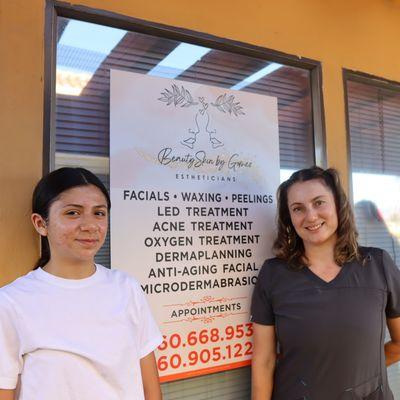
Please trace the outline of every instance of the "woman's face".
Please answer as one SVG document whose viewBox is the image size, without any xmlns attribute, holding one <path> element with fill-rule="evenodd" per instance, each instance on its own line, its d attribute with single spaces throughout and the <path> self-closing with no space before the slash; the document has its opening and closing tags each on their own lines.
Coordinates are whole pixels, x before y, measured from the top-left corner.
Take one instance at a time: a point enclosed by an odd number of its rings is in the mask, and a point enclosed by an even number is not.
<svg viewBox="0 0 400 400">
<path fill-rule="evenodd" d="M 326 186 L 322 180 L 316 179 L 307 181 L 294 183 L 288 190 L 288 206 L 292 223 L 298 235 L 303 241 L 305 249 L 311 246 L 318 246 L 329 243 L 333 246 L 336 242 L 336 233 L 338 225 L 338 219 L 334 197 L 332 191 Z"/>
<path fill-rule="evenodd" d="M 77 263 L 88 262 L 92 263 L 95 255 L 103 244 L 106 236 L 108 225 L 108 212 L 106 199 L 100 189 L 93 185 L 84 185 L 75 187 L 65 191 L 61 194 L 57 200 L 52 203 L 49 210 L 48 220 L 45 224 L 45 234 L 48 238 L 52 261 L 56 260 Z"/>
</svg>

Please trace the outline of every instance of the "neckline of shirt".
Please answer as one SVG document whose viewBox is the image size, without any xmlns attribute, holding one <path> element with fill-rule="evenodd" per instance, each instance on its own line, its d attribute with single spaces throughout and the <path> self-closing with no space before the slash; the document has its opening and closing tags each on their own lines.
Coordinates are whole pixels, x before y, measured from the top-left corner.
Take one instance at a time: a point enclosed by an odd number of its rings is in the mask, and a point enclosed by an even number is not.
<svg viewBox="0 0 400 400">
<path fill-rule="evenodd" d="M 90 276 L 86 278 L 78 279 L 69 279 L 56 276 L 47 272 L 41 268 L 39 268 L 33 271 L 34 274 L 37 279 L 41 280 L 53 285 L 60 286 L 66 288 L 72 288 L 70 289 L 86 287 L 93 284 L 99 280 L 101 276 L 101 265 L 95 264 L 96 269 L 94 273 Z"/>
<path fill-rule="evenodd" d="M 330 281 L 326 281 L 319 276 L 307 267 L 303 269 L 306 274 L 314 281 L 327 287 L 331 286 L 331 287 L 335 285 L 338 281 L 339 283 L 347 273 L 350 268 L 350 266 L 352 263 L 351 261 L 343 264 L 337 275 L 331 280 Z"/>
</svg>

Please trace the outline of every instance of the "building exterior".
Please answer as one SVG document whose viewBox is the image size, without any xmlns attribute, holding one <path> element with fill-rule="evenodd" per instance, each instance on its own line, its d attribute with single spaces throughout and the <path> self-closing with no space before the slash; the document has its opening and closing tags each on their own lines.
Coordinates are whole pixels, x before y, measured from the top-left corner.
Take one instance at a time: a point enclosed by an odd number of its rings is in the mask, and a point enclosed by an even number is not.
<svg viewBox="0 0 400 400">
<path fill-rule="evenodd" d="M 361 238 L 364 243 L 387 248 L 400 267 L 400 61 L 398 39 L 400 35 L 400 2 L 396 0 L 366 1 L 300 1 L 242 3 L 233 1 L 184 2 L 180 0 L 146 2 L 135 0 L 81 0 L 75 3 L 39 0 L 0 0 L 0 69 L 1 83 L 0 132 L 1 136 L 0 159 L 0 286 L 30 270 L 39 250 L 39 242 L 30 225 L 30 198 L 33 187 L 44 171 L 63 165 L 84 164 L 107 179 L 108 127 L 105 119 L 95 138 L 75 132 L 87 130 L 86 105 L 75 103 L 73 90 L 100 90 L 107 83 L 102 72 L 108 70 L 110 62 L 136 72 L 154 69 L 172 49 L 183 43 L 209 49 L 184 77 L 187 81 L 210 82 L 215 79 L 216 85 L 232 88 L 266 66 L 273 68 L 261 77 L 266 83 L 252 86 L 255 93 L 274 95 L 282 100 L 279 106 L 281 133 L 281 168 L 290 171 L 315 163 L 337 168 L 355 204 Z M 248 398 L 249 386 L 248 369 L 243 369 L 165 384 L 163 389 L 167 399 Z M 71 42 L 62 43 L 62 35 L 71 20 L 130 32 L 101 57 L 102 50 L 74 47 Z M 392 387 L 400 397 L 400 373 L 395 365 L 391 371 Z M 66 67 L 89 72 L 72 74 Z M 96 112 L 107 102 L 103 98 Z M 251 89 L 252 81 L 242 85 Z M 151 53 L 149 61 L 142 59 Z"/>
</svg>

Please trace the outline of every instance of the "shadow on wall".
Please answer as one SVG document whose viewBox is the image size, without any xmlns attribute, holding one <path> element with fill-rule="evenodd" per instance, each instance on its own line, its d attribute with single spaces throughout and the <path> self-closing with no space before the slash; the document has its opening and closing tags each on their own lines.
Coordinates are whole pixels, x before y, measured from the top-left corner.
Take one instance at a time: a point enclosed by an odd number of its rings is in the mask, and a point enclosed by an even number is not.
<svg viewBox="0 0 400 400">
<path fill-rule="evenodd" d="M 368 200 L 363 200 L 355 204 L 355 215 L 359 237 L 359 241 L 360 245 L 378 247 L 384 249 L 391 255 L 400 270 L 400 244 L 398 239 L 390 233 L 384 220 L 375 203 Z"/>
</svg>

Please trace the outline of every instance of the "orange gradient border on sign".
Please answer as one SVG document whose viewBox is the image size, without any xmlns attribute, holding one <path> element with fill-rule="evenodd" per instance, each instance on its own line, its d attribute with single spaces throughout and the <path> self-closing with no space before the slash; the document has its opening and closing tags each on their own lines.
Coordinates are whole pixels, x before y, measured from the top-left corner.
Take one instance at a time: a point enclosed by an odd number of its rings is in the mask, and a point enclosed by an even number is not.
<svg viewBox="0 0 400 400">
<path fill-rule="evenodd" d="M 199 369 L 192 371 L 185 372 L 174 374 L 163 376 L 159 378 L 160 382 L 163 383 L 168 382 L 200 376 L 209 374 L 214 373 L 226 371 L 251 365 L 251 360 L 246 360 L 244 361 L 222 365 L 206 368 Z"/>
</svg>

